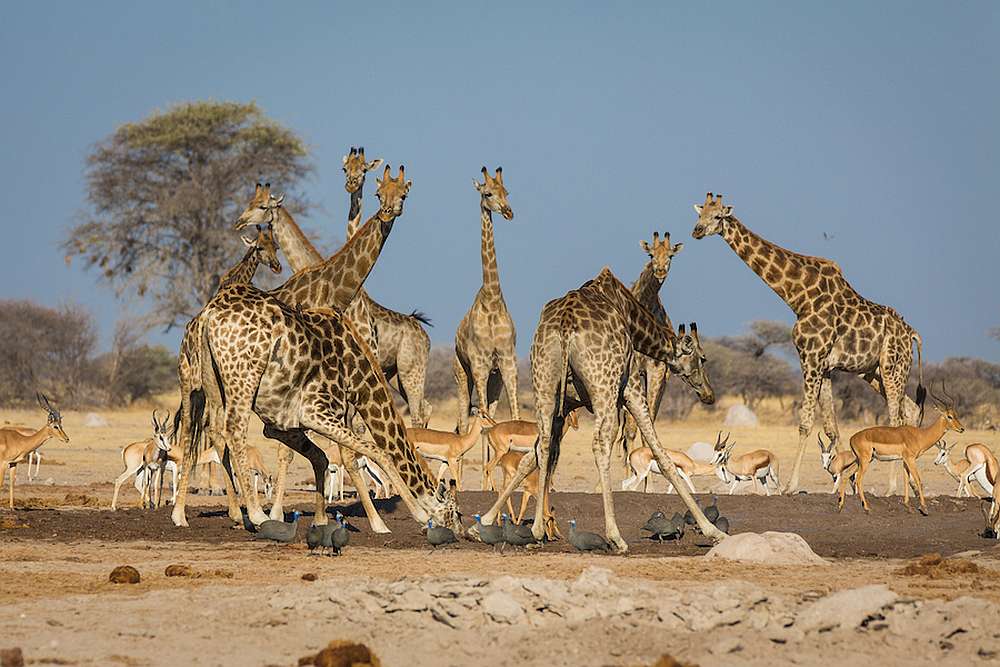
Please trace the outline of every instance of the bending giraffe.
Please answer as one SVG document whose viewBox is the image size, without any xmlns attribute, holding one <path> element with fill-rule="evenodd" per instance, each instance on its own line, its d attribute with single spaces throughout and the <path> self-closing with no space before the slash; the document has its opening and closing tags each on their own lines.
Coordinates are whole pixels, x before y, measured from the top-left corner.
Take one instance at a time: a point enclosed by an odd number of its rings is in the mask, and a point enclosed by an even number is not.
<svg viewBox="0 0 1000 667">
<path fill-rule="evenodd" d="M 484 165 L 482 169 L 484 184 L 474 180 L 474 185 L 480 196 L 482 283 L 471 307 L 458 326 L 455 338 L 455 354 L 453 368 L 458 394 L 458 433 L 467 432 L 474 391 L 479 411 L 493 418 L 501 389 L 497 380 L 502 379 L 509 403 L 511 420 L 518 420 L 516 334 L 515 326 L 506 305 L 500 285 L 494 241 L 493 213 L 498 211 L 506 220 L 512 220 L 513 213 L 508 201 L 508 193 L 503 182 L 502 168 L 498 167 L 492 178 Z M 483 467 L 482 488 L 487 489 L 489 453 L 485 440 L 482 446 Z"/>
<path fill-rule="evenodd" d="M 268 293 L 283 303 L 298 307 L 310 303 L 328 304 L 339 312 L 346 311 L 379 255 L 395 219 L 402 212 L 402 205 L 410 185 L 405 179 L 401 166 L 399 178 L 392 178 L 386 165 L 384 177 L 379 183 L 380 208 L 336 254 L 322 263 L 295 273 L 285 284 Z M 231 441 L 210 437 L 213 432 L 220 434 L 226 430 L 225 417 L 221 416 L 222 396 L 212 366 L 202 363 L 201 401 L 207 403 L 211 410 L 189 400 L 184 418 L 197 412 L 209 416 L 206 428 L 209 444 L 215 446 L 222 460 L 225 445 L 232 445 Z M 291 228 L 294 222 L 282 206 L 282 198 L 270 197 L 269 187 L 257 185 L 253 199 L 236 224 L 238 228 L 265 220 L 286 220 L 285 228 Z M 252 522 L 258 524 L 268 518 L 261 510 L 258 498 L 243 478 L 248 474 L 245 448 L 241 448 L 234 461 L 241 488 L 247 489 L 247 508 Z M 364 482 L 355 466 L 348 465 L 348 471 L 356 487 L 373 529 L 377 532 L 389 532 L 368 496 Z M 186 525 L 184 514 L 188 475 L 194 463 L 184 468 L 180 491 L 173 515 L 174 525 Z M 287 470 L 287 458 L 280 457 L 279 478 L 272 513 L 281 507 L 281 495 Z M 188 448 L 193 450 L 192 462 L 197 462 L 198 432 L 191 429 Z M 197 354 L 207 359 L 206 342 L 204 338 Z M 217 293 L 216 298 L 220 298 L 233 285 Z M 200 429 L 202 422 L 192 419 L 191 423 Z M 203 318 L 211 303 L 197 317 Z M 294 239 L 302 232 L 289 234 L 285 233 Z M 211 418 L 214 411 L 219 413 L 219 419 Z M 237 520 L 230 505 L 230 517 Z M 302 237 L 295 242 L 301 248 Z"/>
<path fill-rule="evenodd" d="M 594 413 L 593 451 L 600 476 L 608 540 L 623 554 L 629 549 L 618 529 L 615 517 L 609 469 L 613 444 L 619 428 L 619 414 L 623 406 L 632 414 L 647 445 L 652 449 L 658 465 L 695 517 L 704 535 L 720 540 L 725 534 L 714 527 L 704 516 L 661 445 L 652 423 L 641 385 L 627 370 L 638 352 L 664 362 L 690 386 L 704 403 L 714 403 L 715 397 L 704 368 L 705 360 L 694 324 L 691 335 L 679 336 L 656 320 L 606 267 L 597 277 L 563 297 L 549 302 L 543 309 L 531 348 L 532 385 L 534 392 L 539 436 L 534 455 L 523 457 L 516 474 L 505 480 L 505 487 L 488 513 L 482 517 L 482 524 L 491 525 L 507 498 L 535 468 L 539 470 L 538 486 L 544 496 L 537 503 L 532 535 L 539 541 L 546 535 L 544 510 L 548 505 L 548 481 L 556 469 L 564 418 L 569 411 L 583 405 Z M 470 534 L 478 534 L 475 525 Z"/>
<path fill-rule="evenodd" d="M 430 320 L 416 309 L 408 315 L 394 311 L 378 303 L 362 288 L 357 299 L 364 304 L 377 332 L 377 353 L 381 368 L 390 382 L 395 377 L 397 381 L 396 389 L 409 408 L 411 426 L 426 428 L 431 412 L 431 405 L 424 397 L 427 365 L 430 348 L 430 339 L 422 325 L 430 325 Z M 345 174 L 345 187 L 351 198 L 347 230 L 348 238 L 354 234 L 360 225 L 362 210 L 362 193 L 366 173 L 375 169 L 383 163 L 381 157 L 369 162 L 365 160 L 364 147 L 352 148 L 349 154 L 343 157 L 343 167 Z"/>
<path fill-rule="evenodd" d="M 894 309 L 864 299 L 845 279 L 839 266 L 831 260 L 795 253 L 768 241 L 751 231 L 733 215 L 731 206 L 723 205 L 721 196 L 708 193 L 703 205 L 694 205 L 699 217 L 691 235 L 697 240 L 718 233 L 741 259 L 781 297 L 797 316 L 792 336 L 800 361 L 803 378 L 803 397 L 799 420 L 799 449 L 785 493 L 797 491 L 801 465 L 807 441 L 813 431 L 817 403 L 821 409 L 825 432 L 835 450 L 840 438 L 834 408 L 831 373 L 836 370 L 858 374 L 886 399 L 891 426 L 919 422 L 925 393 L 922 383 L 921 337 Z M 915 341 L 917 345 L 919 380 L 916 404 L 904 395 L 912 363 L 912 345 Z M 894 492 L 895 478 L 893 474 L 890 493 Z"/>
</svg>

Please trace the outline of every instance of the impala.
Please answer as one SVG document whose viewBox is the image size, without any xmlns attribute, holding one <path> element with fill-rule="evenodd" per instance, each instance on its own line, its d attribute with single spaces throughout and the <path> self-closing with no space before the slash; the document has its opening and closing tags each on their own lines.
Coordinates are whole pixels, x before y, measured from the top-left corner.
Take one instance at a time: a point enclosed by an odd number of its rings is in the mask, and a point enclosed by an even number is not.
<svg viewBox="0 0 1000 667">
<path fill-rule="evenodd" d="M 6 429 L 0 430 L 0 488 L 1 490 L 5 475 L 10 469 L 9 492 L 9 506 L 12 511 L 14 507 L 14 488 L 16 477 L 16 466 L 20 461 L 25 459 L 27 454 L 35 450 L 52 437 L 57 437 L 64 442 L 69 442 L 69 438 L 63 429 L 61 413 L 55 408 L 43 394 L 36 393 L 36 398 L 39 404 L 47 413 L 47 420 L 46 425 L 33 432 L 29 433 L 14 429 Z"/>
</svg>

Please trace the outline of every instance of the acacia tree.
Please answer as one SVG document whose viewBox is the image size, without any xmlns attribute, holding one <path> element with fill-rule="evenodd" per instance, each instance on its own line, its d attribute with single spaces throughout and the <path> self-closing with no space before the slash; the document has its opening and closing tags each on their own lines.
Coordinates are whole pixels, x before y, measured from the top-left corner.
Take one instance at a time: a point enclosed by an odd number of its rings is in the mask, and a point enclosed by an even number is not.
<svg viewBox="0 0 1000 667">
<path fill-rule="evenodd" d="M 89 268 L 96 268 L 120 298 L 149 296 L 154 304 L 146 322 L 168 328 L 184 324 L 214 295 L 219 278 L 243 250 L 231 226 L 248 199 L 248 188 L 261 178 L 268 178 L 283 191 L 292 190 L 312 169 L 305 144 L 295 133 L 266 117 L 254 103 L 194 102 L 181 104 L 136 123 L 125 124 L 96 145 L 86 160 L 87 197 L 90 209 L 62 242 L 68 258 L 81 256 Z"/>
</svg>

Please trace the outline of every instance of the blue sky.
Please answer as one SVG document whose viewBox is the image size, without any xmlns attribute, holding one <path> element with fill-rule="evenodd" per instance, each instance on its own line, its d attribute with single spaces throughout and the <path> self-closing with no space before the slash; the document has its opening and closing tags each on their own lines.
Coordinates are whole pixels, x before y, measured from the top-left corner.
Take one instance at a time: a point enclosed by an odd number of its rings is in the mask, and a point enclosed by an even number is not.
<svg viewBox="0 0 1000 667">
<path fill-rule="evenodd" d="M 0 297 L 84 303 L 98 316 L 105 342 L 122 307 L 94 275 L 64 263 L 58 244 L 84 203 L 82 168 L 87 149 L 120 125 L 187 99 L 254 100 L 271 116 L 300 133 L 311 147 L 317 170 L 305 193 L 321 207 L 304 223 L 327 241 L 342 238 L 348 203 L 339 162 L 350 145 L 364 145 L 369 156 L 405 164 L 414 184 L 405 209 L 367 286 L 375 298 L 402 311 L 420 307 L 434 319 L 433 341 L 449 344 L 480 283 L 478 198 L 471 184 L 481 165 L 502 166 L 516 218 L 496 221 L 499 264 L 505 294 L 526 353 L 542 305 L 609 266 L 630 282 L 646 262 L 638 243 L 658 229 L 685 243 L 661 295 L 675 322 L 697 320 L 705 335 L 737 334 L 753 319 L 793 320 L 790 310 L 716 237 L 693 241 L 694 210 L 707 190 L 722 192 L 746 225 L 787 248 L 835 258 L 863 296 L 896 307 L 922 334 L 928 359 L 971 354 L 1000 362 L 1000 346 L 986 331 L 1000 324 L 1000 235 L 996 207 L 1000 146 L 1000 5 L 994 2 L 684 3 L 266 3 L 31 3 L 7 3 L 0 32 L 5 102 L 0 110 L 0 163 L 8 230 L 0 271 Z M 180 334 L 153 337 L 174 347 Z"/>
</svg>

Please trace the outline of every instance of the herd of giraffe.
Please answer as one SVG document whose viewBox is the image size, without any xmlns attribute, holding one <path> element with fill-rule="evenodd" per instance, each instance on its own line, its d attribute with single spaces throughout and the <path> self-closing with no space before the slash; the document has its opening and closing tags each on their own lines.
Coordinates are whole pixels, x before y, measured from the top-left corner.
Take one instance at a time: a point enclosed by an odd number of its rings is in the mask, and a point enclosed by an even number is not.
<svg viewBox="0 0 1000 667">
<path fill-rule="evenodd" d="M 432 407 L 423 395 L 430 343 L 422 313 L 400 314 L 377 303 L 362 287 L 402 211 L 412 182 L 386 165 L 377 183 L 378 211 L 361 224 L 365 174 L 382 166 L 382 159 L 367 161 L 363 149 L 352 148 L 342 162 L 350 201 L 345 246 L 326 259 L 313 246 L 268 184 L 259 184 L 234 228 L 257 228 L 244 257 L 222 277 L 217 293 L 187 325 L 177 361 L 182 403 L 174 418 L 173 441 L 182 445 L 184 462 L 171 518 L 176 526 L 184 526 L 189 473 L 207 451 L 224 466 L 229 518 L 244 524 L 243 506 L 252 524 L 282 518 L 288 467 L 296 451 L 312 465 L 315 481 L 315 525 L 326 524 L 328 455 L 315 441 L 318 435 L 334 445 L 375 532 L 390 532 L 372 502 L 358 463 L 361 456 L 381 469 L 415 519 L 463 532 L 455 478 L 448 484 L 430 473 L 421 444 L 438 446 L 437 459 L 455 471 L 485 422 L 493 425 L 501 390 L 505 390 L 512 419 L 533 443 L 515 465 L 499 447 L 492 448 L 508 473 L 494 505 L 481 518 L 482 525 L 492 525 L 514 491 L 527 481 L 536 498 L 532 535 L 539 541 L 557 536 L 548 499 L 565 423 L 582 407 L 594 414 L 593 448 L 603 500 L 607 538 L 619 553 L 629 549 L 616 524 L 610 472 L 614 445 L 621 440 L 627 461 L 638 431 L 644 442 L 648 467 L 655 463 L 689 508 L 702 534 L 717 540 L 725 536 L 703 514 L 692 494 L 686 462 L 664 449 L 653 426 L 669 375 L 677 375 L 706 405 L 715 400 L 696 323 L 675 329 L 658 294 L 682 245 L 656 233 L 641 245 L 650 259 L 629 288 L 606 267 L 580 287 L 544 305 L 531 345 L 530 362 L 536 421 L 518 422 L 516 331 L 501 289 L 494 238 L 493 213 L 514 219 L 501 167 L 473 182 L 480 197 L 482 284 L 456 332 L 453 366 L 458 402 L 456 437 L 426 429 Z M 894 309 L 864 299 L 850 286 L 835 261 L 791 252 L 751 232 L 717 196 L 710 193 L 696 209 L 695 240 L 716 234 L 789 305 L 797 318 L 792 332 L 803 375 L 798 451 L 786 492 L 797 491 L 802 458 L 819 408 L 829 445 L 819 442 L 825 466 L 839 483 L 841 506 L 847 479 L 852 476 L 867 508 L 860 484 L 870 460 L 901 460 L 923 506 L 922 487 L 912 463 L 947 431 L 963 429 L 952 406 L 935 397 L 942 417 L 926 430 L 914 426 L 922 419 L 924 391 L 921 377 L 915 402 L 905 395 L 915 341 L 920 361 L 921 337 Z M 840 438 L 834 410 L 831 373 L 851 372 L 865 379 L 887 402 L 890 426 L 862 431 L 851 439 L 851 451 L 835 454 Z M 282 443 L 270 515 L 265 514 L 252 482 L 247 430 L 252 413 L 262 419 L 264 436 Z M 295 272 L 284 284 L 267 292 L 251 281 L 260 263 L 280 274 L 279 249 Z M 1000 522 L 995 458 L 974 471 L 993 486 L 992 525 Z M 491 468 L 489 438 L 483 438 L 483 489 L 490 485 Z M 394 405 L 391 382 L 408 407 L 409 430 Z M 0 474 L 10 464 L 0 436 Z M 731 447 L 722 446 L 720 456 L 727 460 Z M 478 523 L 466 532 L 478 538 Z"/>
</svg>

